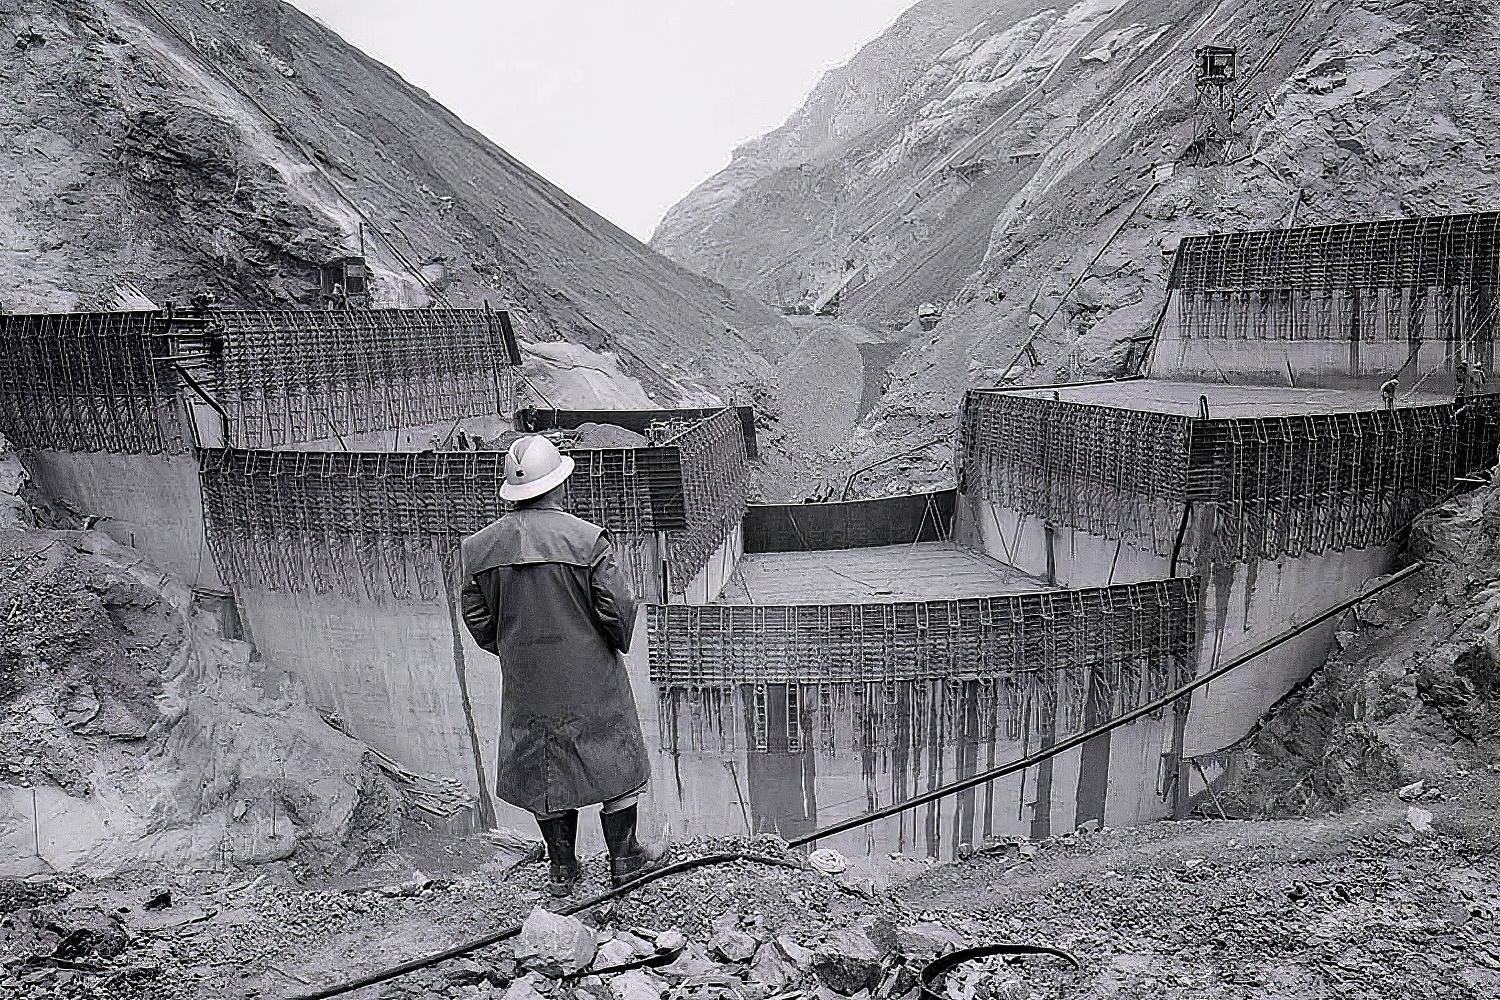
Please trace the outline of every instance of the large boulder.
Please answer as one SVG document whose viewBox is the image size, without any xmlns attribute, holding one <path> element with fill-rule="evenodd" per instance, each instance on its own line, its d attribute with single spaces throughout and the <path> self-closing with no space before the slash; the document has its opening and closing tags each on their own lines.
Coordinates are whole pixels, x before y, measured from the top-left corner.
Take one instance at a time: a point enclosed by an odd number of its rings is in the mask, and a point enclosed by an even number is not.
<svg viewBox="0 0 1500 1000">
<path fill-rule="evenodd" d="M 515 948 L 515 957 L 529 968 L 554 978 L 573 974 L 587 968 L 593 960 L 596 948 L 594 933 L 575 917 L 555 914 L 537 906 L 526 918 Z"/>
<path fill-rule="evenodd" d="M 966 942 L 964 937 L 941 923 L 930 921 L 924 921 L 899 928 L 896 932 L 897 947 L 904 956 L 916 958 L 930 958 L 964 946 Z"/>
<path fill-rule="evenodd" d="M 820 981 L 830 989 L 844 996 L 850 996 L 864 990 L 872 990 L 878 986 L 882 970 L 882 953 L 864 932 L 856 928 L 837 930 L 815 950 L 812 961 L 812 969 Z"/>
</svg>

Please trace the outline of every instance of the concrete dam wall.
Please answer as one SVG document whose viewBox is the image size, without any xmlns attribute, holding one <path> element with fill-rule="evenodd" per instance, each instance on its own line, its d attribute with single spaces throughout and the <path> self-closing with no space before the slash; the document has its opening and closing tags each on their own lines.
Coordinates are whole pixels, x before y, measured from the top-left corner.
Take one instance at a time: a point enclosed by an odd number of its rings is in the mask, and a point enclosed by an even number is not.
<svg viewBox="0 0 1500 1000">
<path fill-rule="evenodd" d="M 1384 410 L 1376 393 L 1260 391 L 1252 402 L 1239 402 L 1234 390 L 1212 385 L 1136 381 L 1050 391 L 971 391 L 963 411 L 960 530 L 996 558 L 1062 586 L 1083 587 L 1189 576 L 1198 579 L 1201 597 L 1194 656 L 1200 672 L 1212 669 L 1287 628 L 1290 623 L 1357 592 L 1367 579 L 1389 569 L 1391 541 L 1418 512 L 1445 494 L 1453 484 L 1457 426 L 1454 403 L 1429 400 Z M 1331 622 L 1290 641 L 1192 696 L 1182 750 L 1188 756 L 1220 750 L 1242 737 L 1253 721 L 1323 661 L 1336 626 Z"/>
<path fill-rule="evenodd" d="M 1403 389 L 1452 390 L 1473 387 L 1472 365 L 1492 374 L 1497 323 L 1495 295 L 1500 286 L 1500 212 L 1214 234 L 1184 239 L 1178 247 L 1169 281 L 1168 317 L 1153 347 L 1149 372 L 1157 378 L 1305 386 L 1375 386 L 1398 377 Z"/>
</svg>

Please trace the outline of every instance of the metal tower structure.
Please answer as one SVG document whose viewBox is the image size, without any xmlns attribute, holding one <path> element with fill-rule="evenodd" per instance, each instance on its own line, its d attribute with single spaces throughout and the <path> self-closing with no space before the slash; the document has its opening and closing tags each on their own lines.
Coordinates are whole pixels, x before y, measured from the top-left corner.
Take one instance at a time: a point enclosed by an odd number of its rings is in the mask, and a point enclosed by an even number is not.
<svg viewBox="0 0 1500 1000">
<path fill-rule="evenodd" d="M 1195 99 L 1193 116 L 1194 136 L 1190 150 L 1193 157 L 1200 164 L 1218 163 L 1230 159 L 1230 152 L 1235 140 L 1237 50 L 1233 47 L 1207 45 L 1196 49 Z"/>
</svg>

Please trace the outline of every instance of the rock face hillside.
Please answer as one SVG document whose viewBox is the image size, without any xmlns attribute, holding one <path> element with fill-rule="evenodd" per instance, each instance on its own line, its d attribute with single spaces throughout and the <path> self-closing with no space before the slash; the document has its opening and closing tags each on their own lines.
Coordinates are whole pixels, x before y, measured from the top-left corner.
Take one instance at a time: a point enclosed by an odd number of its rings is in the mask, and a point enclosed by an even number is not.
<svg viewBox="0 0 1500 1000">
<path fill-rule="evenodd" d="M 773 313 L 665 260 L 527 168 L 394 73 L 280 0 L 85 0 L 66 4 L 22 0 L 1 10 L 0 111 L 0 308 L 63 309 L 96 304 L 117 282 L 130 281 L 155 300 L 184 299 L 205 287 L 233 304 L 316 303 L 319 264 L 359 250 L 362 230 L 380 304 L 422 305 L 432 301 L 511 308 L 525 340 L 570 340 L 593 351 L 618 354 L 624 372 L 664 401 L 700 398 L 762 371 L 754 340 L 780 323 Z"/>
<path fill-rule="evenodd" d="M 0 618 L 0 885 L 8 878 L 58 871 L 106 872 L 128 865 L 166 862 L 200 868 L 291 859 L 312 870 L 342 869 L 394 842 L 404 808 L 399 790 L 368 747 L 331 727 L 307 704 L 299 689 L 251 661 L 248 643 L 223 638 L 223 624 L 214 613 L 196 606 L 190 590 L 102 532 L 58 525 L 59 512 L 44 504 L 33 505 L 22 466 L 0 437 Z"/>
<path fill-rule="evenodd" d="M 1207 5 L 1179 0 L 1088 0 L 1060 5 L 924 1 L 822 84 L 783 128 L 737 151 L 731 167 L 686 197 L 664 220 L 652 244 L 703 273 L 776 302 L 806 301 L 846 274 L 854 277 L 841 300 L 842 316 L 905 348 L 883 372 L 864 372 L 865 381 L 885 390 L 847 446 L 831 458 L 848 468 L 951 434 L 958 401 L 965 386 L 1109 374 L 1121 370 L 1129 342 L 1149 331 L 1161 306 L 1171 251 L 1182 236 L 1218 230 L 1494 209 L 1497 64 L 1500 47 L 1490 0 L 1335 3 L 1277 0 Z M 1240 54 L 1233 145 L 1205 158 L 1194 147 L 1195 49 L 1204 44 L 1234 45 Z M 932 45 L 898 44 L 911 25 L 950 18 Z M 946 308 L 936 329 L 919 331 L 915 308 L 930 301 Z M 943 465 L 947 444 L 939 443 L 920 466 Z"/>
</svg>

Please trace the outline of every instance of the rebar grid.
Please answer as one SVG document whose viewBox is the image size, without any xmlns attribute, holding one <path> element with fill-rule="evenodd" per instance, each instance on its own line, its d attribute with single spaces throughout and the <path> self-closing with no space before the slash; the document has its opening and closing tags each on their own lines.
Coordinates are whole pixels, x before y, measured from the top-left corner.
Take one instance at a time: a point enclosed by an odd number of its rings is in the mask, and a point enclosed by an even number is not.
<svg viewBox="0 0 1500 1000">
<path fill-rule="evenodd" d="M 1182 338 L 1230 339 L 1388 341 L 1433 339 L 1490 345 L 1494 338 L 1494 291 L 1500 280 L 1500 251 L 1497 247 L 1500 212 L 1206 235 L 1184 239 L 1178 246 L 1168 287 L 1178 292 L 1179 327 Z"/>
<path fill-rule="evenodd" d="M 739 414 L 733 409 L 724 409 L 669 439 L 681 456 L 682 492 L 686 530 L 669 537 L 668 556 L 670 572 L 679 585 L 686 585 L 708 563 L 714 552 L 742 522 L 747 506 L 749 471 L 744 432 Z"/>
<path fill-rule="evenodd" d="M 201 453 L 201 477 L 208 542 L 222 577 L 231 584 L 294 592 L 337 593 L 364 600 L 435 598 L 439 581 L 430 571 L 435 558 L 449 559 L 464 536 L 479 530 L 511 508 L 499 495 L 504 459 L 503 453 L 362 453 L 214 449 Z M 578 467 L 565 488 L 564 506 L 616 533 L 629 553 L 658 531 L 679 532 L 688 526 L 682 507 L 681 459 L 676 448 L 584 450 L 571 453 Z M 655 586 L 654 573 L 640 559 L 621 560 L 639 591 Z"/>
<path fill-rule="evenodd" d="M 0 431 L 18 448 L 133 454 L 178 454 L 190 448 L 176 396 L 178 377 L 172 368 L 174 339 L 168 318 L 158 311 L 0 315 Z"/>
<path fill-rule="evenodd" d="M 1211 549 L 1216 561 L 1241 561 L 1363 548 L 1386 543 L 1424 509 L 1446 493 L 1453 479 L 1456 448 L 1454 408 L 1449 403 L 1435 406 L 1259 418 L 1192 421 L 1193 484 L 1188 498 L 1213 502 L 1217 512 Z"/>
<path fill-rule="evenodd" d="M 510 364 L 498 314 L 472 309 L 377 309 L 373 310 L 286 310 L 220 311 L 211 315 L 224 343 L 216 374 L 219 397 L 229 417 L 230 443 L 245 448 L 277 447 L 508 412 L 513 408 L 517 373 Z"/>
<path fill-rule="evenodd" d="M 1466 397 L 1458 401 L 1456 415 L 1455 473 L 1473 478 L 1494 469 L 1500 457 L 1500 406 L 1500 394 L 1483 394 Z"/>
<path fill-rule="evenodd" d="M 973 391 L 966 394 L 961 414 L 959 488 L 969 499 L 983 500 L 1113 540 L 1126 538 L 1163 556 L 1170 553 L 1186 498 L 1190 420 L 1184 417 L 1123 408 L 1078 404 L 1005 393 Z"/>
<path fill-rule="evenodd" d="M 1205 555 L 1222 562 L 1363 548 L 1385 543 L 1421 510 L 1445 494 L 1453 479 L 1459 439 L 1453 404 L 1274 417 L 1203 420 L 979 390 L 965 398 L 961 436 L 960 488 L 971 501 L 988 501 L 1066 527 L 1129 543 L 1163 556 L 1172 553 L 1188 502 L 1212 505 L 1218 513 Z M 1478 405 L 1468 439 L 1474 449 L 1485 447 L 1488 410 Z"/>
<path fill-rule="evenodd" d="M 1179 244 L 1168 284 L 1171 289 L 1210 291 L 1276 289 L 1373 289 L 1451 287 L 1494 284 L 1500 273 L 1500 212 L 1361 222 L 1283 229 L 1223 233 L 1184 238 Z"/>
<path fill-rule="evenodd" d="M 503 452 L 330 452 L 212 449 L 201 452 L 201 478 L 208 543 L 225 581 L 292 592 L 339 593 L 365 600 L 434 598 L 440 581 L 431 571 L 435 558 L 448 559 L 463 537 L 481 529 L 511 508 L 499 495 L 504 469 Z M 684 584 L 696 574 L 743 516 L 748 468 L 739 418 L 728 409 L 676 436 L 671 445 L 628 449 L 586 449 L 569 452 L 577 467 L 565 485 L 563 505 L 574 514 L 607 528 L 619 538 L 622 564 L 638 593 L 656 594 L 659 571 L 647 556 L 657 532 L 667 534 L 672 571 Z"/>
<path fill-rule="evenodd" d="M 1125 712 L 1188 680 L 1194 673 L 1198 591 L 1196 579 L 1176 579 L 1106 588 L 959 600 L 870 605 L 792 606 L 652 606 L 649 611 L 650 677 L 674 713 L 663 721 L 663 739 L 683 742 L 705 748 L 742 728 L 732 720 L 738 690 L 771 687 L 797 706 L 796 714 L 774 713 L 795 722 L 798 740 L 817 746 L 880 747 L 902 719 L 919 731 L 934 706 L 958 704 L 947 688 L 978 698 L 992 729 L 1018 740 L 1029 712 L 1048 711 L 1066 731 L 1080 726 L 1091 680 L 1100 702 Z M 689 724 L 684 727 L 677 709 L 687 707 Z"/>
</svg>

